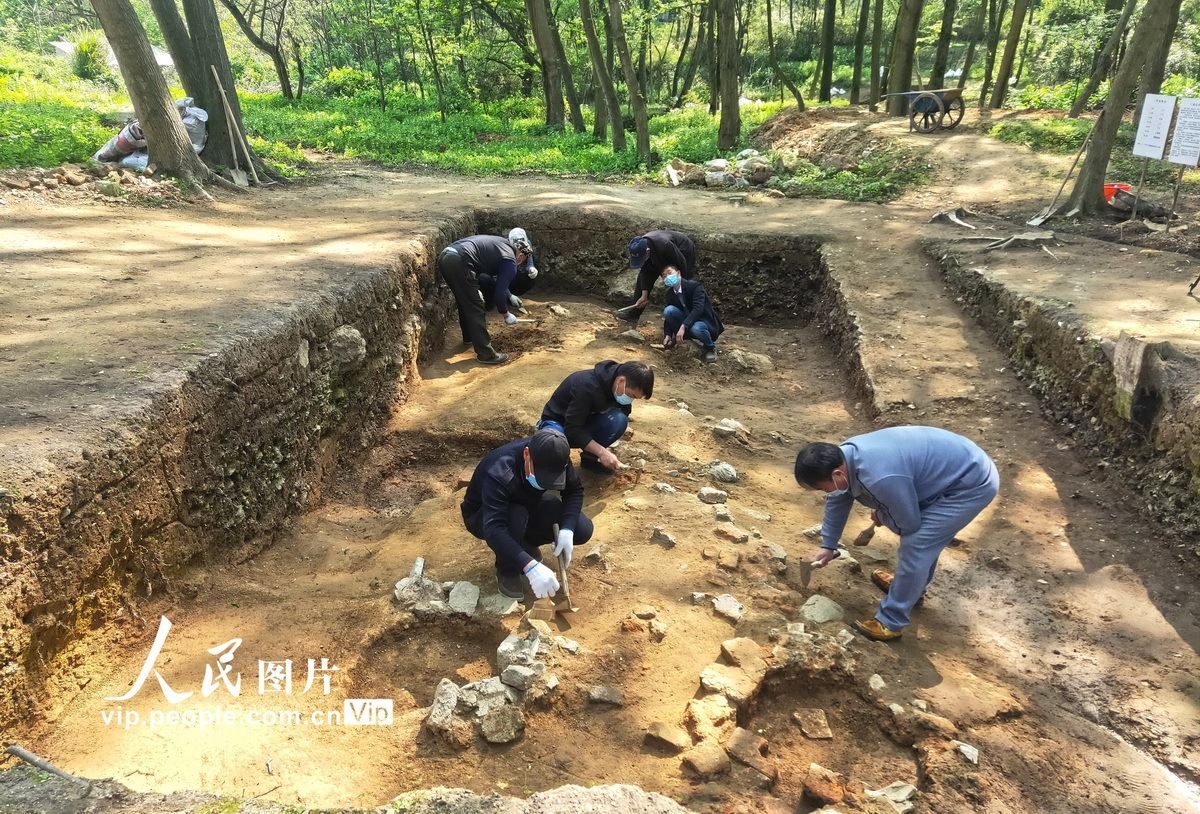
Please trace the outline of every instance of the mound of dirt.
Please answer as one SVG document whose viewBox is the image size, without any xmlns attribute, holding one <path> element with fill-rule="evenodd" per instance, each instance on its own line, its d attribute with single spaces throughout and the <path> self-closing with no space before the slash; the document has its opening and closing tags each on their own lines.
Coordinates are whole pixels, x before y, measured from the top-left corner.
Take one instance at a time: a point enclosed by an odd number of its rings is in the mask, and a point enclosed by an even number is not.
<svg viewBox="0 0 1200 814">
<path fill-rule="evenodd" d="M 862 108 L 818 108 L 801 111 L 790 109 L 784 110 L 764 123 L 751 134 L 751 141 L 760 149 L 796 154 L 819 165 L 854 166 L 864 159 L 883 150 L 902 148 L 892 121 L 883 113 L 872 113 Z"/>
</svg>

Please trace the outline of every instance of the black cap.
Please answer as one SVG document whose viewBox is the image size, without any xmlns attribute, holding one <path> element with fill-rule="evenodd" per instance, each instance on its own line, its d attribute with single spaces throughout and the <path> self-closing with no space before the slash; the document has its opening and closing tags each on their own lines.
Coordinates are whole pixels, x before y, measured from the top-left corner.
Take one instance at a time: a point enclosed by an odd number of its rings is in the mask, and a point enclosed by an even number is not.
<svg viewBox="0 0 1200 814">
<path fill-rule="evenodd" d="M 553 429 L 543 429 L 535 433 L 529 440 L 528 447 L 536 480 L 546 490 L 560 490 L 566 486 L 566 471 L 570 460 L 571 448 L 564 434 Z"/>
<path fill-rule="evenodd" d="M 649 257 L 650 251 L 650 242 L 648 238 L 642 236 L 633 238 L 630 242 L 628 247 L 629 257 L 629 268 L 634 269 L 640 269 Z"/>
</svg>

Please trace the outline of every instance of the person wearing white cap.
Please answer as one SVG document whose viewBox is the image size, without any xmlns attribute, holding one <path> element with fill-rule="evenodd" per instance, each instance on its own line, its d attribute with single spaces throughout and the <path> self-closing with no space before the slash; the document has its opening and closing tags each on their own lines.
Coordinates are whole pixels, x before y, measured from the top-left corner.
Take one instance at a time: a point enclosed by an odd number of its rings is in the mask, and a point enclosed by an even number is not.
<svg viewBox="0 0 1200 814">
<path fill-rule="evenodd" d="M 521 297 L 532 289 L 539 272 L 534 263 L 532 246 L 525 229 L 516 226 L 508 234 L 508 240 L 515 247 L 522 247 L 526 254 L 524 262 L 517 264 L 517 273 L 509 287 L 508 303 L 514 308 L 525 313 Z M 486 302 L 492 302 L 495 297 L 496 277 L 487 273 L 479 274 L 479 283 Z"/>
<path fill-rule="evenodd" d="M 474 345 L 477 360 L 485 364 L 501 364 L 509 359 L 507 354 L 497 352 L 492 346 L 486 318 L 488 307 L 484 299 L 480 277 L 491 276 L 495 281 L 490 301 L 509 326 L 517 324 L 519 320 L 509 309 L 509 288 L 517 273 L 518 266 L 523 265 L 532 254 L 532 247 L 527 237 L 514 240 L 492 235 L 476 235 L 457 240 L 442 250 L 438 258 L 437 267 L 440 275 L 452 291 L 458 308 L 463 341 Z"/>
</svg>

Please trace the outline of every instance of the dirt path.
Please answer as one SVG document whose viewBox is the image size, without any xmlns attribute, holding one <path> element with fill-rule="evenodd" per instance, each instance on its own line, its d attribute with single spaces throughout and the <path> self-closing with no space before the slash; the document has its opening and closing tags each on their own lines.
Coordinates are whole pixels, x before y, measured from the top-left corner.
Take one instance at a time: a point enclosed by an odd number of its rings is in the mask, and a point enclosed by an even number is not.
<svg viewBox="0 0 1200 814">
<path fill-rule="evenodd" d="M 281 245 L 300 253 L 340 244 L 332 272 L 384 251 L 465 201 L 618 208 L 714 231 L 754 230 L 818 234 L 863 334 L 863 358 L 885 419 L 938 424 L 973 436 L 996 457 L 1004 483 L 1001 499 L 965 534 L 967 545 L 948 552 L 930 600 L 884 672 L 895 701 L 924 698 L 983 752 L 979 811 L 1195 811 L 1200 770 L 1200 658 L 1194 569 L 1184 570 L 1161 544 L 1162 531 L 1138 518 L 1132 493 L 1101 478 L 1090 459 L 1063 441 L 981 330 L 964 317 L 919 249 L 921 208 L 860 206 L 831 202 L 735 203 L 713 195 L 526 181 L 477 183 L 338 167 L 326 185 L 263 194 L 261 210 L 226 201 L 212 211 L 148 212 L 136 228 L 146 241 L 144 271 L 117 294 L 107 271 L 122 262 L 111 231 L 96 223 L 97 209 L 23 211 L 1 228 L 24 235 L 7 294 L 30 314 L 49 313 L 70 294 L 81 317 L 46 327 L 4 324 L 6 379 L 23 383 L 57 350 L 78 340 L 108 354 L 105 385 L 63 374 L 10 400 L 26 406 L 24 441 L 66 444 L 89 421 L 53 407 L 81 392 L 112 393 L 112 383 L 170 375 L 180 357 L 162 348 L 194 330 L 194 353 L 208 353 L 251 322 L 248 307 L 277 307 L 316 281 L 275 263 Z M 702 670 L 734 628 L 689 601 L 691 591 L 728 590 L 751 609 L 736 631 L 763 641 L 806 597 L 796 584 L 747 561 L 735 571 L 717 568 L 703 553 L 717 543 L 712 512 L 692 497 L 710 460 L 726 459 L 744 474 L 728 505 L 737 524 L 784 546 L 793 563 L 813 545 L 798 532 L 818 520 L 821 505 L 792 484 L 789 458 L 802 441 L 839 438 L 868 428 L 869 405 L 856 403 L 832 354 L 814 331 L 736 327 L 725 344 L 771 355 L 775 372 L 750 376 L 724 361 L 713 370 L 686 359 L 664 364 L 654 403 L 637 407 L 631 444 L 647 452 L 648 470 L 639 483 L 590 481 L 589 503 L 610 568 L 584 565 L 576 588 L 584 613 L 569 634 L 584 650 L 556 668 L 566 688 L 561 702 L 531 718 L 525 739 L 511 748 L 441 754 L 416 738 L 417 723 L 439 677 L 481 678 L 500 631 L 491 628 L 396 631 L 386 592 L 420 554 L 438 579 L 488 581 L 486 557 L 459 527 L 453 478 L 480 450 L 529 424 L 552 384 L 564 373 L 606 357 L 649 356 L 653 351 L 618 337 L 618 328 L 596 304 L 570 301 L 571 319 L 547 317 L 508 340 L 525 351 L 513 366 L 496 372 L 472 366 L 454 347 L 423 372 L 423 387 L 395 418 L 389 437 L 325 506 L 298 519 L 294 532 L 253 561 L 199 565 L 166 601 L 140 608 L 147 621 L 166 611 L 176 626 L 165 650 L 170 677 L 200 675 L 208 647 L 240 635 L 244 658 L 326 657 L 343 666 L 336 693 L 400 696 L 393 731 L 238 729 L 233 733 L 175 730 L 117 732 L 99 719 L 100 697 L 120 693 L 136 673 L 154 631 L 152 622 L 114 642 L 110 664 L 81 667 L 84 690 L 32 744 L 69 771 L 114 777 L 136 788 L 204 788 L 312 805 L 378 802 L 401 790 L 436 784 L 522 792 L 567 782 L 633 781 L 701 807 L 757 806 L 763 794 L 744 773 L 706 786 L 686 781 L 677 762 L 643 746 L 641 729 L 652 720 L 678 720 Z M 886 737 L 887 721 L 850 694 L 797 686 L 774 690 L 750 724 L 764 733 L 784 771 L 776 794 L 792 805 L 810 760 L 876 784 L 918 780 L 912 754 Z M 840 565 L 817 577 L 812 587 L 861 617 L 878 597 L 865 576 Z M 833 742 L 806 741 L 789 721 L 796 705 L 825 705 L 836 733 Z M 618 627 L 636 604 L 654 604 L 669 630 L 661 645 Z M 755 432 L 752 449 L 717 441 L 705 416 L 738 418 Z M 620 682 L 627 706 L 602 712 L 586 704 L 584 686 Z M 130 307 L 147 326 L 175 314 L 170 338 L 125 328 Z M 654 526 L 666 526 L 681 542 L 669 553 L 647 542 Z M 47 233 L 68 228 L 72 245 L 43 246 Z M 201 231 L 221 247 L 196 247 L 183 228 Z M 659 479 L 676 484 L 679 496 L 649 490 Z M 895 543 L 881 534 L 874 547 L 889 558 Z M 106 268 L 87 259 L 110 246 Z M 884 652 L 858 642 L 865 658 Z"/>
</svg>

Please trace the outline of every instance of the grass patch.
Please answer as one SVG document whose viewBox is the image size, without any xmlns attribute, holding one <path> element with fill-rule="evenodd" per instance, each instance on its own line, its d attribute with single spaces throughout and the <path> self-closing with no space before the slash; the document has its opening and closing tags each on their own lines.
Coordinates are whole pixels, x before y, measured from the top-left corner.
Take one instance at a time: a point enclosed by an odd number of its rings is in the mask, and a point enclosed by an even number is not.
<svg viewBox="0 0 1200 814">
<path fill-rule="evenodd" d="M 908 188 L 926 183 L 932 171 L 932 166 L 916 152 L 902 148 L 891 148 L 877 151 L 853 166 L 840 169 L 836 167 L 821 167 L 801 158 L 791 174 L 773 178 L 767 185 L 782 192 L 789 197 L 827 198 L 866 202 L 887 202 L 895 199 Z"/>
</svg>

